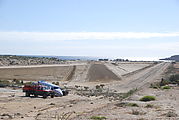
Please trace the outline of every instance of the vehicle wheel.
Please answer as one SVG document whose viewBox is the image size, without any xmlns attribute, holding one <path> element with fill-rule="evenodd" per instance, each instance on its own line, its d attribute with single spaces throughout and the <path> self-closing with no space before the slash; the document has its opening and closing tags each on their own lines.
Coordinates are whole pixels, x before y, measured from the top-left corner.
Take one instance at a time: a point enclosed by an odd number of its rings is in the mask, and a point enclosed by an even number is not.
<svg viewBox="0 0 179 120">
<path fill-rule="evenodd" d="M 35 92 L 34 97 L 38 97 L 38 96 Z"/>
<path fill-rule="evenodd" d="M 47 94 L 43 94 L 43 98 L 47 98 Z"/>
<path fill-rule="evenodd" d="M 68 95 L 69 92 L 67 90 L 63 90 L 65 91 L 62 91 L 64 96 Z"/>
<path fill-rule="evenodd" d="M 30 97 L 30 93 L 26 92 L 25 95 L 26 97 Z"/>
<path fill-rule="evenodd" d="M 51 95 L 51 98 L 54 98 L 54 95 Z"/>
</svg>

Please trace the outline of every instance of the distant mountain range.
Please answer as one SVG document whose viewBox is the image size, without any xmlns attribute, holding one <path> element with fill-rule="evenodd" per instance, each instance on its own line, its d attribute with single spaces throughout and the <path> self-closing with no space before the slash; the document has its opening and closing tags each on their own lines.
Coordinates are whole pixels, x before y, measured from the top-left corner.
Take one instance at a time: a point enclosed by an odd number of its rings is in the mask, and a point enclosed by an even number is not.
<svg viewBox="0 0 179 120">
<path fill-rule="evenodd" d="M 178 62 L 179 62 L 179 55 L 175 55 L 168 58 L 164 58 L 159 60 L 174 60 Z"/>
</svg>

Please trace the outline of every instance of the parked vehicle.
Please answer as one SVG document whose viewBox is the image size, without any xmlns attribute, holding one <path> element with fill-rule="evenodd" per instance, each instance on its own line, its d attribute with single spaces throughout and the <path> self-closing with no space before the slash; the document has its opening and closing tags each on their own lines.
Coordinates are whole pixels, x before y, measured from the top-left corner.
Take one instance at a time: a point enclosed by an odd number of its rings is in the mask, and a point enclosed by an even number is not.
<svg viewBox="0 0 179 120">
<path fill-rule="evenodd" d="M 23 92 L 25 92 L 25 95 L 28 97 L 30 97 L 30 95 L 34 95 L 35 97 L 42 96 L 44 97 L 42 98 L 48 98 L 46 97 L 51 96 L 52 99 L 55 95 L 55 92 L 47 87 L 47 86 L 40 85 L 36 84 L 31 84 L 33 85 L 25 85 L 23 88 Z"/>
</svg>

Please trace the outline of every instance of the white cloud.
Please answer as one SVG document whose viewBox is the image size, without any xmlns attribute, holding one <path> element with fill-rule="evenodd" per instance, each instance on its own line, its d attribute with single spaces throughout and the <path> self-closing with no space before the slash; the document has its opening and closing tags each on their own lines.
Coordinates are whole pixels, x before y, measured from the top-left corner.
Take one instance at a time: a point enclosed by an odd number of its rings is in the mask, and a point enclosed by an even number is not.
<svg viewBox="0 0 179 120">
<path fill-rule="evenodd" d="M 179 36 L 179 32 L 158 33 L 140 32 L 0 32 L 0 40 L 20 40 L 43 41 L 48 41 L 69 40 L 105 40 L 122 39 L 140 39 L 145 38 L 162 37 L 175 37 Z"/>
</svg>

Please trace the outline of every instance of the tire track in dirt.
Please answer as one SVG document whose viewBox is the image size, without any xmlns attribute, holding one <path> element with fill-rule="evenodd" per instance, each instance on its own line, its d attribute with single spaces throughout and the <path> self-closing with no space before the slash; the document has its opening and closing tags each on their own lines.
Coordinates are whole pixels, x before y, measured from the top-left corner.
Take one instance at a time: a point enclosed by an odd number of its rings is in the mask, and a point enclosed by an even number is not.
<svg viewBox="0 0 179 120">
<path fill-rule="evenodd" d="M 170 63 L 162 63 L 158 64 L 152 67 L 140 72 L 139 74 L 135 74 L 125 79 L 127 82 L 124 83 L 120 85 L 117 86 L 122 90 L 122 89 L 126 91 L 126 92 L 132 89 L 139 88 L 146 84 L 147 83 L 149 83 L 153 81 L 153 80 L 161 77 L 161 75 L 164 71 L 168 67 Z"/>
</svg>

